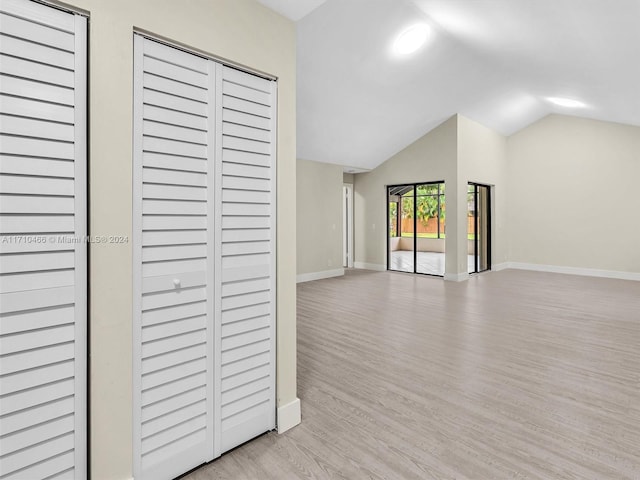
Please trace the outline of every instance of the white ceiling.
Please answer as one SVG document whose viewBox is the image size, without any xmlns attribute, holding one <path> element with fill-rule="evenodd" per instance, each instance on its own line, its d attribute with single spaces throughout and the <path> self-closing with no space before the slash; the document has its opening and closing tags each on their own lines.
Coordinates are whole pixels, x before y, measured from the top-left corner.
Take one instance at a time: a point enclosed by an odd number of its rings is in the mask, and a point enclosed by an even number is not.
<svg viewBox="0 0 640 480">
<path fill-rule="evenodd" d="M 259 2 L 282 15 L 294 21 L 297 21 L 308 14 L 327 0 L 258 0 Z"/>
<path fill-rule="evenodd" d="M 517 131 L 549 113 L 556 112 L 636 125 L 640 122 L 640 0 L 325 0 L 261 0 L 297 22 L 297 132 L 298 158 L 341 164 L 362 169 L 373 168 L 454 114 L 460 113 L 506 135 Z M 427 22 L 433 30 L 430 40 L 416 53 L 400 58 L 393 54 L 391 46 L 396 35 L 404 28 L 417 22 Z M 572 110 L 552 106 L 545 98 L 558 96 L 575 98 L 587 104 L 584 109 Z"/>
</svg>

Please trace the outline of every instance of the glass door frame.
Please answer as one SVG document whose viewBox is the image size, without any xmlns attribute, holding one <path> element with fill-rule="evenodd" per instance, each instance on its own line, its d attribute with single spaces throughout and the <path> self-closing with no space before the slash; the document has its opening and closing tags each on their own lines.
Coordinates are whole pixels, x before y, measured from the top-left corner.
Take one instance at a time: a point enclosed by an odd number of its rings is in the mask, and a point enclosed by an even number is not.
<svg viewBox="0 0 640 480">
<path fill-rule="evenodd" d="M 416 274 L 443 278 L 443 275 L 422 272 L 418 272 L 417 257 L 417 217 L 416 213 L 417 207 L 417 187 L 425 185 L 438 185 L 438 192 L 437 196 L 438 208 L 438 219 L 437 223 L 438 233 L 438 238 L 440 238 L 441 232 L 441 227 L 440 223 L 442 210 L 441 209 L 441 189 L 440 185 L 445 185 L 445 180 L 432 181 L 413 183 L 404 183 L 385 186 L 386 196 L 386 218 L 385 222 L 387 259 L 386 263 L 387 271 L 402 273 Z M 391 266 L 390 229 L 390 203 L 391 189 L 410 186 L 413 191 L 413 272 L 392 269 Z M 401 220 L 401 207 L 402 203 L 398 201 L 398 207 L 396 211 L 396 232 L 399 237 L 402 237 Z"/>
<path fill-rule="evenodd" d="M 491 229 L 492 231 L 491 202 L 491 186 L 489 185 L 475 182 L 468 182 L 468 187 L 474 187 L 472 192 L 467 191 L 468 194 L 473 193 L 474 211 L 474 272 L 467 272 L 470 274 L 475 274 L 490 271 L 492 264 L 491 258 L 492 242 Z M 479 249 L 480 245 L 479 238 L 479 217 L 478 213 L 479 195 L 479 188 L 487 188 L 486 208 L 487 226 L 486 230 L 487 246 L 487 268 L 480 271 L 480 258 Z"/>
</svg>

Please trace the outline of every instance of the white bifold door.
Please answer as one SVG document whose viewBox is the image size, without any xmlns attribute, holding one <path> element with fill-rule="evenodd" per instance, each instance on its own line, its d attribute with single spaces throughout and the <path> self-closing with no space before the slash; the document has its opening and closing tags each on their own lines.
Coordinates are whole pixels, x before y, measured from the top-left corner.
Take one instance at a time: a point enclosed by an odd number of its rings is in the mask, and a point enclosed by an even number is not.
<svg viewBox="0 0 640 480">
<path fill-rule="evenodd" d="M 86 23 L 85 17 L 26 0 L 0 0 L 0 479 L 86 478 L 86 322 L 87 318 L 86 191 Z"/>
<path fill-rule="evenodd" d="M 214 60 L 134 35 L 134 204 L 133 221 L 134 243 L 134 477 L 148 479 L 171 479 L 276 426 L 275 424 L 275 82 L 223 65 Z"/>
</svg>

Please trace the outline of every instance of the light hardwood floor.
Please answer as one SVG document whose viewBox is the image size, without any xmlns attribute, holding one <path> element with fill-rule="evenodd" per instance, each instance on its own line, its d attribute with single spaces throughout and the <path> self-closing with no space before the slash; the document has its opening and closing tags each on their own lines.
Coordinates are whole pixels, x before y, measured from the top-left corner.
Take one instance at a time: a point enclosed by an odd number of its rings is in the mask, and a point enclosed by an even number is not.
<svg viewBox="0 0 640 480">
<path fill-rule="evenodd" d="M 464 283 L 450 283 L 437 278 L 385 272 L 349 271 L 346 276 L 298 285 L 298 389 L 302 404 L 303 424 L 280 436 L 272 432 L 242 446 L 186 477 L 190 480 L 229 479 L 528 479 L 640 479 L 640 282 L 508 270 L 479 275 Z"/>
</svg>

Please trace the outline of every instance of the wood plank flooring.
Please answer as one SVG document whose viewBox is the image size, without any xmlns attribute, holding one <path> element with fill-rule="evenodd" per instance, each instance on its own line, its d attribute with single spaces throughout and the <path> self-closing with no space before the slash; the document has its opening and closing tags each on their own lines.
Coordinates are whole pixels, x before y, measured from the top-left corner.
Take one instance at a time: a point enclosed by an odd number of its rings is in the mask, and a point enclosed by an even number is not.
<svg viewBox="0 0 640 480">
<path fill-rule="evenodd" d="M 635 282 L 511 270 L 474 276 L 467 282 L 453 283 L 430 277 L 355 270 L 342 277 L 298 285 L 298 389 L 302 404 L 303 424 L 280 436 L 272 432 L 244 445 L 185 477 L 191 480 L 228 479 L 595 479 L 640 479 L 640 282 Z"/>
</svg>

